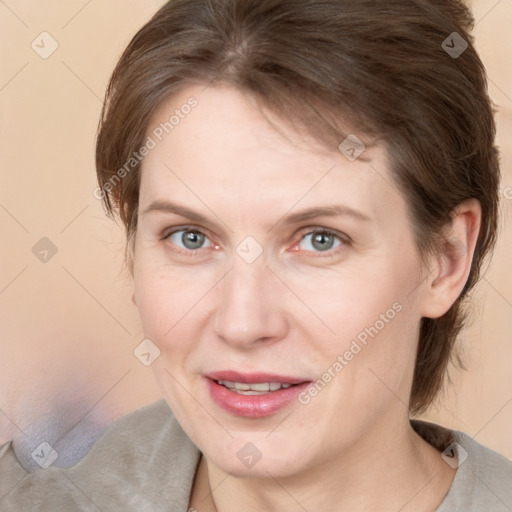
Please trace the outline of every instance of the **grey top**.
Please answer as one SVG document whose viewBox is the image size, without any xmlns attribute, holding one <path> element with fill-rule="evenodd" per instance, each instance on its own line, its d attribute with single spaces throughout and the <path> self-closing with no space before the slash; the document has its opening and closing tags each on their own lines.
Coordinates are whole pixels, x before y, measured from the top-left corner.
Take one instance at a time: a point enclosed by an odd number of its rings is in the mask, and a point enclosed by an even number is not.
<svg viewBox="0 0 512 512">
<path fill-rule="evenodd" d="M 161 400 L 131 413 L 112 424 L 79 463 L 68 469 L 52 467 L 29 473 L 21 466 L 9 442 L 0 448 L 0 512 L 71 512 L 76 511 L 99 512 L 187 512 L 192 483 L 201 453 L 183 431 L 165 401 Z M 512 512 L 512 462 L 478 443 L 462 432 L 449 430 L 432 423 L 412 420 L 413 428 L 428 442 L 444 453 L 445 460 L 455 468 L 459 464 L 453 483 L 437 512 Z M 52 459 L 48 448 L 41 448 L 41 465 Z"/>
</svg>

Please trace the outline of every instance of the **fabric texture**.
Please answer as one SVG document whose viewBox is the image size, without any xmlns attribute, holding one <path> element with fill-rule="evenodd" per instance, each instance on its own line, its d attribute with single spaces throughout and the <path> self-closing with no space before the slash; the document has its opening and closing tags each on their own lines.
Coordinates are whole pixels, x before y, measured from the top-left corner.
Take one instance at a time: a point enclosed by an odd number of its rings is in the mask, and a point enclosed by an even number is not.
<svg viewBox="0 0 512 512">
<path fill-rule="evenodd" d="M 183 431 L 165 401 L 161 400 L 131 413 L 120 419 L 110 426 L 80 462 L 71 468 L 64 469 L 53 467 L 29 473 L 21 466 L 10 442 L 0 448 L 0 512 L 84 512 L 187 512 L 190 492 L 200 457 L 200 452 Z M 411 424 L 417 433 L 440 451 L 446 450 L 443 457 L 449 464 L 459 465 L 451 488 L 436 512 L 512 512 L 512 462 L 478 443 L 465 433 L 450 430 L 428 422 L 412 420 Z"/>
</svg>

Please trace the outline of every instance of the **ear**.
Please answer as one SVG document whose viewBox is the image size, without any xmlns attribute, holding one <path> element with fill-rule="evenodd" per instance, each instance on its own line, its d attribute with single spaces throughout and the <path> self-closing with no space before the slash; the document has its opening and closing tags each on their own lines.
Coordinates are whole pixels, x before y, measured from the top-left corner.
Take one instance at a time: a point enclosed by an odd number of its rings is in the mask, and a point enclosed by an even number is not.
<svg viewBox="0 0 512 512">
<path fill-rule="evenodd" d="M 433 257 L 431 270 L 426 280 L 425 293 L 423 299 L 422 316 L 429 318 L 438 318 L 445 314 L 450 308 L 462 291 L 468 279 L 481 223 L 481 207 L 479 201 L 475 199 L 469 199 L 459 205 L 454 212 L 451 223 L 447 225 L 444 232 L 445 242 L 440 252 Z"/>
</svg>

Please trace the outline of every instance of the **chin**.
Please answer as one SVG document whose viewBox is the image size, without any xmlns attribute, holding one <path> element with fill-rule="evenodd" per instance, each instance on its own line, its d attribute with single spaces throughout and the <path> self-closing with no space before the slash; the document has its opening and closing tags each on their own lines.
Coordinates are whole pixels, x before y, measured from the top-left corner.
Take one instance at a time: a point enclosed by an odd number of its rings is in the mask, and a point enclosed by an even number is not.
<svg viewBox="0 0 512 512">
<path fill-rule="evenodd" d="M 213 447 L 205 446 L 203 452 L 210 461 L 225 472 L 237 477 L 268 478 L 269 474 L 275 477 L 285 477 L 303 470 L 306 459 L 305 454 L 301 452 L 298 446 L 283 446 L 283 440 L 276 437 L 273 443 L 258 436 L 247 435 L 241 438 L 230 439 L 229 443 Z"/>
</svg>

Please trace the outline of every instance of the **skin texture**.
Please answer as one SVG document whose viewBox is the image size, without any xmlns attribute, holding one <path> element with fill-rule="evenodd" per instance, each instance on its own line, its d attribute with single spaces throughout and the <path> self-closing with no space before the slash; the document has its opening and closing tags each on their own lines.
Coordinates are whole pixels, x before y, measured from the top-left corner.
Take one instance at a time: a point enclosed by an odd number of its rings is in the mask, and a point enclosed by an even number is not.
<svg viewBox="0 0 512 512">
<path fill-rule="evenodd" d="M 407 403 L 411 387 L 420 320 L 424 316 L 437 317 L 447 311 L 462 289 L 467 277 L 480 220 L 480 209 L 476 200 L 460 205 L 448 232 L 456 249 L 431 257 L 425 267 L 415 245 L 405 200 L 392 183 L 386 149 L 378 145 L 365 151 L 366 160 L 350 161 L 335 148 L 328 148 L 297 132 L 266 110 L 279 132 L 271 126 L 254 100 L 229 86 L 192 85 L 164 102 L 158 109 L 148 133 L 194 95 L 199 104 L 145 157 L 142 168 L 134 262 L 134 300 L 139 310 L 144 332 L 162 352 L 152 366 L 163 394 L 184 430 L 203 453 L 190 504 L 199 511 L 290 511 L 294 510 L 409 511 L 434 510 L 450 487 L 455 473 L 441 458 L 439 453 L 415 434 L 409 424 Z M 270 372 L 313 380 L 320 378 L 351 345 L 356 336 L 381 318 L 395 303 L 402 308 L 306 406 L 298 402 L 270 416 L 257 419 L 235 417 L 217 406 L 209 397 L 203 375 L 211 371 Z M 285 216 L 313 207 L 327 205 L 350 207 L 369 218 L 365 221 L 348 216 L 320 217 L 290 224 Z M 156 200 L 172 201 L 205 216 L 202 223 L 173 213 L 146 209 Z M 182 243 L 181 233 L 165 238 L 171 232 L 193 227 L 207 236 L 201 249 L 187 249 Z M 235 248 L 251 235 L 264 251 L 252 264 L 240 257 Z M 337 233 L 332 249 L 322 251 L 313 245 L 310 233 L 327 229 Z M 251 469 L 242 464 L 236 453 L 250 441 L 263 455 Z"/>
</svg>

